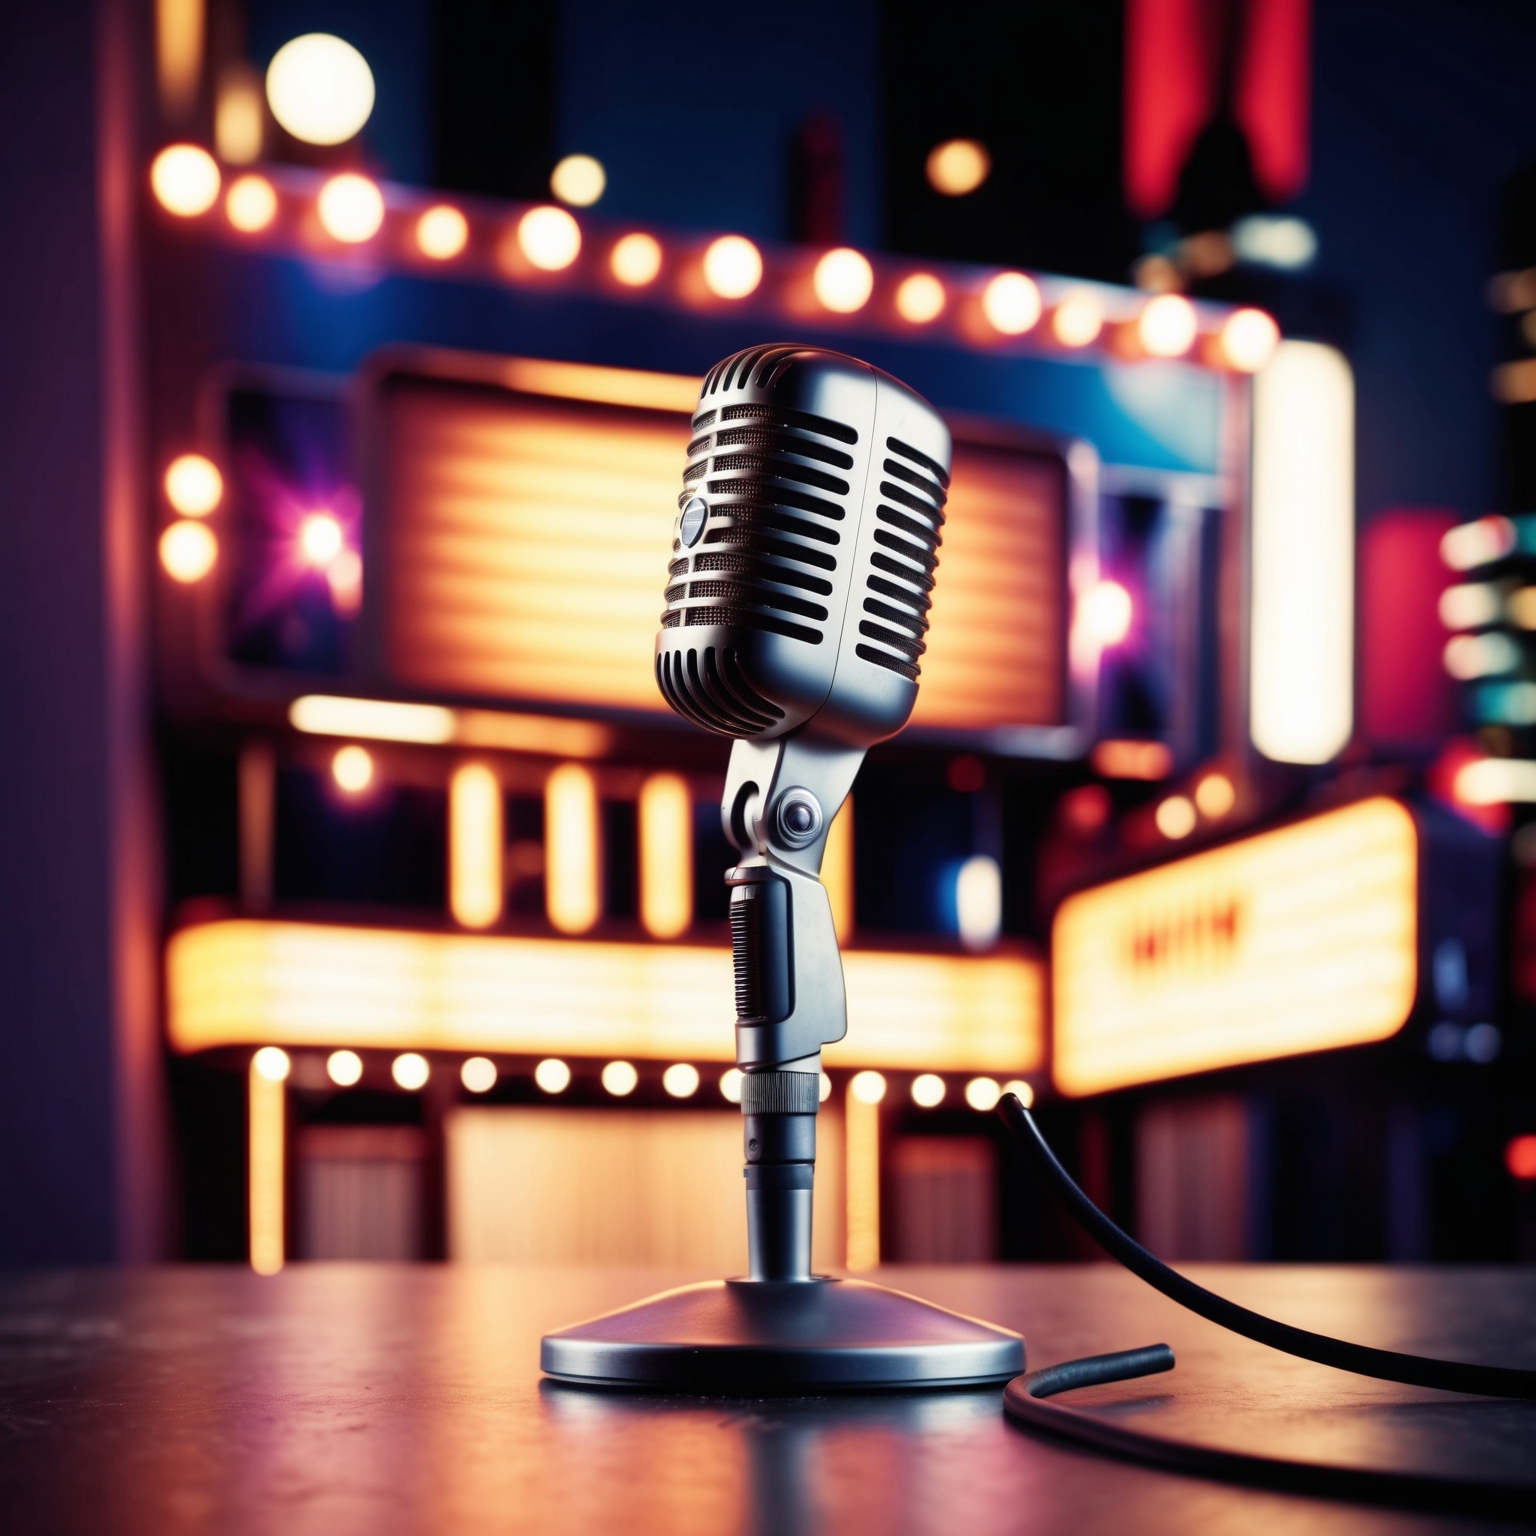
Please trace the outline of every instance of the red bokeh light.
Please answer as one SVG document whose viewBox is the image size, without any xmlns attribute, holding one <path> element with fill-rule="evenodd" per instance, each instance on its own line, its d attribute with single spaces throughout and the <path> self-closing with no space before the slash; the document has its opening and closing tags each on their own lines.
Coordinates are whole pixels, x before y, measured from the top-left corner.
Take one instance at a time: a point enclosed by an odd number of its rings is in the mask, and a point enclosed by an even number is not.
<svg viewBox="0 0 1536 1536">
<path fill-rule="evenodd" d="M 1506 1167 L 1512 1176 L 1521 1180 L 1536 1180 L 1536 1134 L 1527 1134 L 1513 1137 L 1508 1143 L 1505 1150 Z"/>
</svg>

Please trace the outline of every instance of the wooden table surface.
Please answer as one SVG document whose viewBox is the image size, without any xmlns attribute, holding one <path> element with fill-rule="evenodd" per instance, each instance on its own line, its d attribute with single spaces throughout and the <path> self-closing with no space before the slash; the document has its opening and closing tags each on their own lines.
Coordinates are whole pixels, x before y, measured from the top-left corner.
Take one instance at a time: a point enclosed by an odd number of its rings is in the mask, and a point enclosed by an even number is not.
<svg viewBox="0 0 1536 1536">
<path fill-rule="evenodd" d="M 1000 1390 L 793 1400 L 670 1399 L 583 1391 L 540 1380 L 536 1353 L 542 1332 L 700 1275 L 635 1271 L 319 1264 L 294 1266 L 273 1280 L 223 1268 L 12 1274 L 0 1280 L 0 1528 L 6 1531 L 321 1536 L 504 1532 L 744 1533 L 927 1532 L 977 1536 L 998 1532 L 1413 1532 L 1498 1529 L 1494 1524 L 1233 1488 L 1123 1464 L 1037 1438 L 1003 1420 Z M 1481 1467 L 1536 1481 L 1536 1404 L 1501 1404 L 1373 1383 L 1277 1355 L 1187 1315 L 1115 1267 L 1098 1265 L 884 1270 L 882 1281 L 1026 1333 L 1031 1366 L 1165 1339 L 1179 1354 L 1176 1372 L 1062 1399 L 1224 1444 L 1382 1465 Z M 1289 1321 L 1378 1345 L 1536 1367 L 1536 1270 L 1191 1266 L 1205 1283 Z"/>
</svg>

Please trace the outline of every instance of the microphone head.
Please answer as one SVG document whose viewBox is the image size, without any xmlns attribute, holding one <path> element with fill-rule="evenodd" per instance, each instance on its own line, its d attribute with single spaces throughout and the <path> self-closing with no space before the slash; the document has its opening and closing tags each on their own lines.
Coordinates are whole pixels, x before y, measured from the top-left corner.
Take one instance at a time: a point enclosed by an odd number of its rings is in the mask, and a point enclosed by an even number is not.
<svg viewBox="0 0 1536 1536">
<path fill-rule="evenodd" d="M 717 364 L 704 379 L 688 451 L 656 652 L 657 685 L 674 711 L 711 731 L 741 739 L 772 739 L 812 723 L 813 732 L 851 747 L 867 747 L 901 730 L 915 703 L 951 462 L 949 431 L 931 405 L 898 380 L 856 359 L 814 347 L 784 345 L 747 349 Z"/>
</svg>

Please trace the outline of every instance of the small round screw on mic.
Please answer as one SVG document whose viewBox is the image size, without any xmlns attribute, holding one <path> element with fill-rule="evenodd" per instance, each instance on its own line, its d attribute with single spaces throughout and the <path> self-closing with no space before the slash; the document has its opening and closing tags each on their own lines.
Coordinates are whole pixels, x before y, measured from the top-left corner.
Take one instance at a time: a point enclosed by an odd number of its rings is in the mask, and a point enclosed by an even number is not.
<svg viewBox="0 0 1536 1536">
<path fill-rule="evenodd" d="M 789 849 L 802 849 L 813 843 L 822 831 L 824 816 L 819 800 L 809 789 L 793 788 L 782 793 L 777 800 L 775 811 L 775 840 Z"/>
</svg>

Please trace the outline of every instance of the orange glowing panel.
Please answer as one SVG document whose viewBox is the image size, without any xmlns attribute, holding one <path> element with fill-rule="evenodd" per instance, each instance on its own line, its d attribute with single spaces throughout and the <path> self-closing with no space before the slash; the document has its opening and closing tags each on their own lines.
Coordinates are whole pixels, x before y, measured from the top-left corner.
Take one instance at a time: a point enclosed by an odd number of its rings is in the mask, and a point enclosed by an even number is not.
<svg viewBox="0 0 1536 1536">
<path fill-rule="evenodd" d="M 1416 997 L 1418 843 L 1413 818 L 1400 802 L 1377 797 L 1078 894 L 1064 902 L 1053 925 L 1054 1078 L 1062 1092 L 1079 1096 L 1218 1068 L 1387 1039 L 1406 1024 Z"/>
<path fill-rule="evenodd" d="M 1060 724 L 1066 712 L 1064 471 L 1058 460 L 957 442 L 926 652 L 913 725 L 969 731 Z"/>
<path fill-rule="evenodd" d="M 170 1044 L 181 1052 L 255 1043 L 308 1047 L 596 1057 L 673 1062 L 730 1062 L 734 1057 L 734 994 L 729 947 L 421 932 L 242 918 L 208 922 L 179 930 L 169 942 L 165 967 Z M 969 957 L 856 950 L 845 955 L 850 1031 L 827 1055 L 831 1065 L 1009 1074 L 1037 1069 L 1043 1059 L 1043 966 L 1022 953 Z"/>
</svg>

